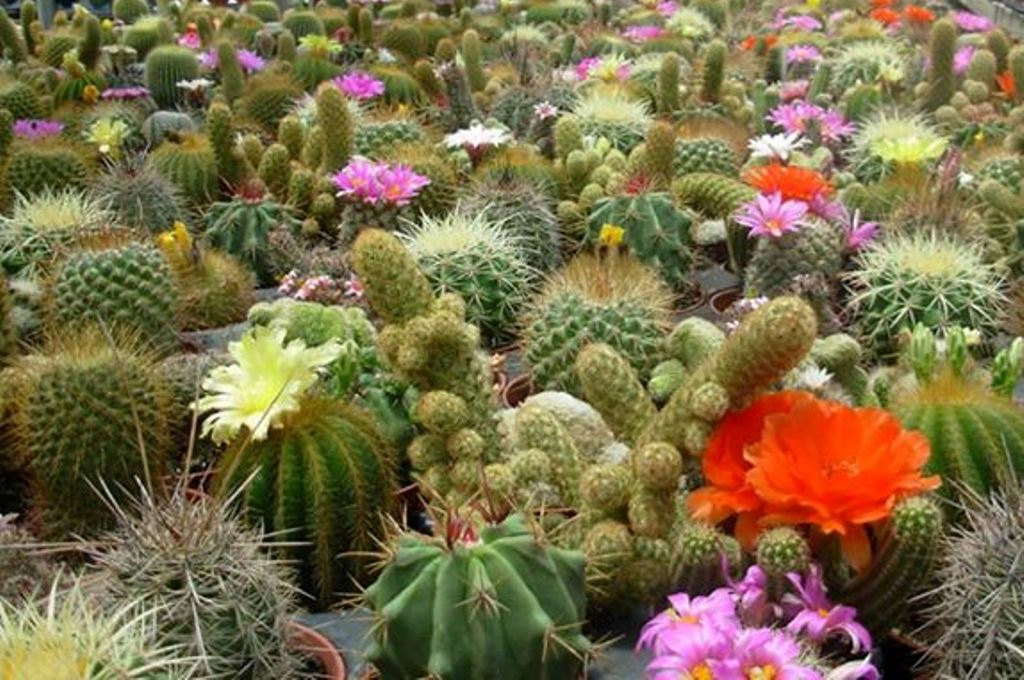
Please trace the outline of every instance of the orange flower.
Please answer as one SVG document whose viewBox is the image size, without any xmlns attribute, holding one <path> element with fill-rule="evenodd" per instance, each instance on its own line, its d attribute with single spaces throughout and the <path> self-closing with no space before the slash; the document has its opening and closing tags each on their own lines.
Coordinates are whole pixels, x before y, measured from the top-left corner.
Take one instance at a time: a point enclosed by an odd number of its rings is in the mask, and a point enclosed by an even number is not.
<svg viewBox="0 0 1024 680">
<path fill-rule="evenodd" d="M 811 169 L 798 166 L 786 166 L 776 163 L 752 168 L 745 173 L 744 178 L 747 183 L 756 188 L 762 193 L 769 193 L 780 192 L 785 200 L 800 200 L 809 202 L 821 195 L 828 195 L 831 191 L 831 187 L 826 179 L 819 173 Z"/>
<path fill-rule="evenodd" d="M 997 75 L 996 78 L 997 83 L 1001 91 L 1010 98 L 1016 98 L 1016 90 L 1015 79 L 1012 72 L 1006 71 Z"/>
<path fill-rule="evenodd" d="M 930 454 L 928 440 L 921 433 L 904 430 L 894 416 L 880 409 L 855 409 L 842 404 L 809 399 L 798 401 L 788 413 L 767 419 L 761 439 L 756 446 L 747 448 L 746 455 L 752 467 L 745 480 L 764 503 L 762 524 L 813 524 L 826 533 L 838 534 L 844 555 L 857 570 L 863 570 L 870 562 L 871 546 L 863 525 L 887 518 L 895 503 L 902 498 L 937 488 L 941 482 L 938 476 L 923 478 L 920 473 Z"/>
<path fill-rule="evenodd" d="M 901 18 L 899 12 L 898 12 L 887 7 L 882 7 L 873 10 L 870 14 L 870 17 L 888 26 L 899 22 Z"/>
<path fill-rule="evenodd" d="M 891 6 L 893 0 L 871 0 L 872 7 L 877 8 L 887 8 Z"/>
<path fill-rule="evenodd" d="M 904 10 L 904 15 L 907 21 L 911 23 L 926 24 L 931 23 L 935 18 L 934 13 L 924 7 L 916 5 L 907 5 Z"/>
<path fill-rule="evenodd" d="M 749 51 L 753 49 L 756 45 L 757 41 L 757 37 L 754 35 L 748 35 L 740 44 L 741 49 L 745 51 Z"/>
<path fill-rule="evenodd" d="M 691 493 L 687 501 L 689 509 L 695 518 L 717 523 L 733 515 L 738 514 L 735 535 L 745 547 L 752 548 L 759 529 L 757 522 L 762 503 L 746 479 L 750 466 L 744 456 L 745 448 L 756 443 L 761 439 L 766 417 L 787 412 L 801 399 L 814 399 L 809 393 L 794 391 L 787 391 L 762 396 L 745 409 L 728 413 L 721 421 L 709 439 L 702 458 L 703 475 L 708 485 Z"/>
<path fill-rule="evenodd" d="M 779 35 L 771 34 L 764 37 L 765 48 L 770 49 L 778 43 Z"/>
</svg>

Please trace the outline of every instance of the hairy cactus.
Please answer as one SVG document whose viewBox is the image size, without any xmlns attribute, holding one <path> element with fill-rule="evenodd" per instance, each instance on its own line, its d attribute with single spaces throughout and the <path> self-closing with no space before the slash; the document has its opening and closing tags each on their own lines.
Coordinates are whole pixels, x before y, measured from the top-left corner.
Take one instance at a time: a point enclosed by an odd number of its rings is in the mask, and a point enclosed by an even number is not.
<svg viewBox="0 0 1024 680">
<path fill-rule="evenodd" d="M 29 197 L 70 188 L 75 189 L 84 189 L 89 176 L 90 168 L 75 150 L 58 142 L 48 143 L 33 142 L 29 143 L 15 141 L 9 150 L 6 165 L 0 168 L 0 206 L 9 198 L 9 191 Z"/>
<path fill-rule="evenodd" d="M 114 492 L 135 487 L 135 478 L 155 482 L 165 470 L 169 440 L 167 396 L 157 370 L 156 356 L 129 338 L 115 332 L 113 339 L 92 327 L 54 337 L 41 353 L 15 363 L 17 389 L 12 394 L 16 452 L 29 462 L 36 483 L 34 505 L 45 515 L 47 531 L 58 537 L 68 530 L 89 533 L 110 524 L 113 516 L 93 487 L 101 480 Z"/>
<path fill-rule="evenodd" d="M 471 29 L 463 33 L 461 41 L 461 52 L 470 89 L 474 92 L 482 91 L 487 84 L 487 76 L 482 65 L 482 49 L 479 35 L 475 30 Z"/>
<path fill-rule="evenodd" d="M 133 228 L 144 228 L 156 233 L 171 227 L 174 221 L 183 219 L 187 212 L 185 200 L 178 186 L 155 169 L 140 162 L 130 162 L 117 165 L 96 177 L 91 187 L 99 203 L 112 213 L 115 221 Z"/>
<path fill-rule="evenodd" d="M 718 39 L 709 44 L 704 56 L 700 96 L 704 102 L 713 103 L 718 103 L 721 98 L 722 87 L 724 79 L 724 71 L 725 63 L 728 53 L 728 48 L 726 44 Z"/>
<path fill-rule="evenodd" d="M 575 369 L 580 379 L 584 395 L 589 403 L 597 409 L 618 438 L 630 445 L 636 442 L 643 430 L 655 415 L 656 409 L 641 385 L 634 369 L 624 358 L 608 345 L 597 343 L 587 345 L 579 354 L 576 360 Z"/>
<path fill-rule="evenodd" d="M 454 130 L 468 128 L 473 119 L 479 118 L 466 75 L 462 68 L 452 61 L 443 64 L 440 68 L 441 79 L 444 84 L 448 100 L 448 104 L 451 121 L 450 127 Z"/>
<path fill-rule="evenodd" d="M 637 260 L 656 269 L 665 281 L 678 290 L 687 284 L 692 256 L 690 248 L 690 232 L 692 221 L 689 215 L 677 209 L 667 193 L 646 193 L 605 198 L 596 203 L 589 216 L 587 236 L 592 243 L 599 243 L 604 225 L 613 225 L 624 230 L 623 242 Z"/>
<path fill-rule="evenodd" d="M 390 509 L 396 490 L 393 455 L 371 414 L 337 401 L 310 400 L 264 440 L 254 441 L 242 434 L 231 444 L 221 460 L 215 486 L 218 496 L 229 497 L 242 487 L 241 500 L 250 519 L 273 531 L 288 532 L 289 540 L 306 543 L 282 549 L 292 559 L 298 560 L 302 588 L 324 606 L 341 591 L 351 586 L 346 577 L 365 578 L 366 559 L 356 556 L 339 558 L 340 553 L 365 551 L 372 548 L 374 537 L 382 534 L 384 517 Z M 251 475 L 255 475 L 250 484 L 242 485 Z"/>
<path fill-rule="evenodd" d="M 940 19 L 932 25 L 929 41 L 930 71 L 926 96 L 922 107 L 928 111 L 933 111 L 949 102 L 956 90 L 956 77 L 954 71 L 954 56 L 956 48 L 957 30 L 956 26 L 951 19 Z"/>
<path fill-rule="evenodd" d="M 658 76 L 658 112 L 664 114 L 670 114 L 679 109 L 680 103 L 679 85 L 680 81 L 680 58 L 674 51 L 663 55 Z"/>
<path fill-rule="evenodd" d="M 268 147 L 264 152 L 257 171 L 259 177 L 276 201 L 283 203 L 287 201 L 289 196 L 289 188 L 292 169 L 289 151 L 284 145 L 275 143 Z"/>
<path fill-rule="evenodd" d="M 207 110 L 206 123 L 206 129 L 216 160 L 219 177 L 230 186 L 234 186 L 243 179 L 246 169 L 244 159 L 236 148 L 236 137 L 231 110 L 226 104 L 216 102 Z"/>
<path fill-rule="evenodd" d="M 195 54 L 190 50 L 183 47 L 166 45 L 157 47 L 150 51 L 145 62 L 146 84 L 155 102 L 162 108 L 172 109 L 184 102 L 185 91 L 176 84 L 183 80 L 192 80 L 199 76 L 199 66 Z"/>
<path fill-rule="evenodd" d="M 740 161 L 735 152 L 729 144 L 717 138 L 680 139 L 675 143 L 674 170 L 674 176 L 682 176 L 693 173 L 711 173 L 732 177 L 738 177 Z"/>
<path fill-rule="evenodd" d="M 593 256 L 580 256 L 548 281 L 527 312 L 527 323 L 522 336 L 525 358 L 530 367 L 534 384 L 543 389 L 560 389 L 577 394 L 581 391 L 572 367 L 580 350 L 591 342 L 604 342 L 623 354 L 644 379 L 659 359 L 661 339 L 667 324 L 667 307 L 670 293 L 654 272 L 629 257 L 616 257 L 603 260 Z"/>
<path fill-rule="evenodd" d="M 367 657 L 385 676 L 417 677 L 431 674 L 455 680 L 496 672 L 510 657 L 518 660 L 509 674 L 547 680 L 579 676 L 591 652 L 591 645 L 581 631 L 585 610 L 583 554 L 552 547 L 517 514 L 499 524 L 480 527 L 458 517 L 450 517 L 439 538 L 408 534 L 399 537 L 391 558 L 377 581 L 365 592 L 365 599 L 378 621 Z M 472 640 L 488 640 L 490 645 L 471 644 Z"/>
</svg>

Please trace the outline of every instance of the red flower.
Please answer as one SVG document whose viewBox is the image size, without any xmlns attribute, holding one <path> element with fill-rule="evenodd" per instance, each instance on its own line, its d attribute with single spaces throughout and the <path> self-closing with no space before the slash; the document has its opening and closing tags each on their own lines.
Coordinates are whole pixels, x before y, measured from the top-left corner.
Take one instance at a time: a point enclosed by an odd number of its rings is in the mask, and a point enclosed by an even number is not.
<svg viewBox="0 0 1024 680">
<path fill-rule="evenodd" d="M 904 16 L 909 23 L 926 24 L 933 22 L 935 18 L 934 13 L 924 7 L 916 5 L 907 5 L 904 10 Z"/>
<path fill-rule="evenodd" d="M 819 173 L 811 169 L 798 166 L 786 166 L 776 163 L 753 168 L 744 173 L 744 178 L 747 183 L 756 188 L 762 193 L 769 194 L 779 192 L 785 200 L 800 200 L 808 203 L 823 195 L 828 195 L 832 189 L 827 180 Z"/>
<path fill-rule="evenodd" d="M 754 35 L 748 35 L 740 44 L 741 49 L 745 51 L 749 51 L 753 49 L 756 45 L 757 41 L 757 37 Z"/>
<path fill-rule="evenodd" d="M 1012 72 L 1008 71 L 997 75 L 996 78 L 997 83 L 1001 91 L 1010 98 L 1015 98 L 1017 93 L 1016 88 L 1015 79 Z"/>
<path fill-rule="evenodd" d="M 888 26 L 900 22 L 901 18 L 900 13 L 887 7 L 882 7 L 874 10 L 870 13 L 870 17 Z"/>
</svg>

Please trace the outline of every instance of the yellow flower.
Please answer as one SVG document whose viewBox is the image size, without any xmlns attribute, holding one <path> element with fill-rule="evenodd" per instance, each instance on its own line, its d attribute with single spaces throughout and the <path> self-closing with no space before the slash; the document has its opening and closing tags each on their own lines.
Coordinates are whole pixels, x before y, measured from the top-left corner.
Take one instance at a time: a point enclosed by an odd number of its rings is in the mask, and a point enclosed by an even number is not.
<svg viewBox="0 0 1024 680">
<path fill-rule="evenodd" d="M 609 223 L 605 223 L 601 228 L 599 235 L 599 241 L 602 245 L 611 247 L 620 245 L 623 241 L 625 232 L 623 228 L 617 225 Z"/>
<path fill-rule="evenodd" d="M 280 427 L 285 416 L 300 409 L 302 396 L 317 380 L 319 371 L 339 357 L 343 349 L 336 339 L 310 349 L 300 338 L 285 343 L 287 329 L 279 328 L 257 327 L 237 342 L 229 343 L 228 350 L 237 363 L 212 369 L 201 385 L 207 394 L 194 403 L 193 408 L 200 412 L 214 411 L 204 422 L 203 433 L 217 443 L 227 443 L 245 428 L 253 440 L 264 440 L 272 428 Z"/>
<path fill-rule="evenodd" d="M 92 104 L 96 103 L 99 99 L 100 95 L 99 89 L 94 85 L 90 84 L 83 89 L 82 96 L 82 100 L 87 103 Z"/>
<path fill-rule="evenodd" d="M 101 28 L 105 30 L 112 30 L 114 26 L 114 22 L 108 18 L 102 20 L 101 24 Z"/>
<path fill-rule="evenodd" d="M 165 231 L 157 235 L 157 245 L 175 268 L 182 268 L 187 265 L 193 242 L 185 224 L 180 221 L 176 221 L 171 230 Z"/>
</svg>

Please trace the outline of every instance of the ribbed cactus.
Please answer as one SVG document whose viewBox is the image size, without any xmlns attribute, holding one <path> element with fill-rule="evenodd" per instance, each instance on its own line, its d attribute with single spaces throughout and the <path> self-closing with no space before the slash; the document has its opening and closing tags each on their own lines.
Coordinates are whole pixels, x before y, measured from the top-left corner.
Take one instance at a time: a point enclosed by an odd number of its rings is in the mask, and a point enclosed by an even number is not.
<svg viewBox="0 0 1024 680">
<path fill-rule="evenodd" d="M 234 45 L 230 41 L 224 40 L 217 44 L 218 68 L 221 79 L 221 93 L 229 102 L 233 102 L 242 95 L 245 83 L 243 72 L 236 53 Z"/>
<path fill-rule="evenodd" d="M 295 10 L 291 10 L 286 12 L 282 21 L 282 25 L 287 30 L 298 40 L 307 35 L 325 35 L 325 29 L 323 23 L 315 13 L 309 11 Z"/>
<path fill-rule="evenodd" d="M 77 57 L 86 70 L 92 70 L 96 68 L 100 55 L 100 50 L 102 38 L 101 33 L 100 20 L 94 15 L 90 15 L 85 18 L 83 29 L 85 34 L 79 43 L 77 50 Z"/>
<path fill-rule="evenodd" d="M 722 88 L 724 77 L 725 62 L 728 55 L 728 46 L 720 40 L 714 40 L 708 46 L 705 52 L 702 72 L 701 89 L 700 95 L 702 100 L 709 103 L 718 103 L 721 98 Z"/>
<path fill-rule="evenodd" d="M 257 172 L 260 179 L 264 183 L 271 194 L 277 201 L 283 203 L 288 200 L 288 191 L 292 170 L 289 150 L 284 145 L 275 143 L 270 146 L 265 150 Z"/>
<path fill-rule="evenodd" d="M 115 0 L 112 9 L 114 17 L 128 24 L 132 24 L 135 20 L 145 16 L 149 13 L 149 8 L 144 0 Z"/>
<path fill-rule="evenodd" d="M 175 184 L 192 204 L 198 206 L 206 204 L 218 193 L 218 168 L 217 157 L 208 137 L 201 134 L 192 133 L 178 136 L 178 139 L 169 139 L 156 148 L 147 158 L 147 163 Z"/>
<path fill-rule="evenodd" d="M 39 97 L 30 85 L 15 80 L 7 82 L 0 83 L 0 108 L 9 110 L 14 120 L 23 119 L 42 118 L 45 112 Z"/>
<path fill-rule="evenodd" d="M 749 296 L 764 296 L 771 297 L 790 292 L 796 292 L 794 286 L 799 276 L 813 276 L 825 282 L 826 290 L 818 292 L 827 297 L 841 270 L 846 244 L 844 233 L 830 223 L 822 221 L 814 221 L 798 231 L 785 234 L 779 237 L 759 238 L 744 274 L 746 291 Z"/>
<path fill-rule="evenodd" d="M 17 379 L 13 406 L 16 452 L 30 462 L 36 484 L 35 504 L 45 515 L 47 531 L 56 536 L 65 536 L 67 531 L 91 533 L 111 524 L 112 514 L 92 486 L 102 481 L 115 493 L 134 488 L 136 478 L 155 483 L 164 472 L 169 440 L 166 394 L 160 381 L 155 357 L 130 339 L 115 333 L 112 340 L 97 328 L 88 328 L 76 333 L 63 332 L 51 340 L 42 352 L 15 364 Z"/>
<path fill-rule="evenodd" d="M 690 206 L 709 217 L 718 218 L 730 218 L 742 204 L 750 200 L 756 195 L 756 191 L 738 179 L 713 173 L 697 172 L 678 178 L 672 185 L 673 194 L 680 204 Z"/>
<path fill-rule="evenodd" d="M 289 73 L 267 73 L 250 79 L 244 95 L 237 103 L 237 109 L 242 113 L 259 122 L 269 131 L 275 130 L 280 120 L 290 112 L 294 105 L 294 101 L 303 95 L 303 89 Z"/>
<path fill-rule="evenodd" d="M 145 62 L 146 84 L 155 102 L 162 108 L 174 108 L 184 102 L 185 90 L 176 86 L 179 81 L 196 79 L 199 74 L 199 66 L 195 54 L 190 50 L 183 47 L 166 45 L 157 47 L 150 51 Z"/>
<path fill-rule="evenodd" d="M 339 89 L 333 86 L 324 86 L 318 92 L 316 98 L 317 122 L 326 133 L 323 138 L 323 148 L 321 162 L 322 172 L 333 172 L 341 169 L 348 161 L 354 150 L 354 123 L 346 101 Z"/>
<path fill-rule="evenodd" d="M 206 237 L 211 244 L 233 255 L 249 265 L 256 274 L 260 285 L 274 285 L 277 276 L 284 273 L 274 271 L 270 254 L 269 233 L 274 229 L 282 226 L 297 233 L 299 226 L 298 221 L 283 204 L 264 198 L 251 198 L 237 197 L 229 201 L 219 202 L 212 205 L 206 215 Z"/>
<path fill-rule="evenodd" d="M 471 29 L 463 33 L 461 41 L 461 53 L 465 67 L 470 89 L 474 92 L 482 91 L 487 84 L 487 76 L 484 70 L 481 44 L 479 35 L 475 30 Z"/>
<path fill-rule="evenodd" d="M 587 237 L 590 242 L 599 243 L 604 225 L 613 225 L 624 230 L 623 242 L 635 258 L 657 270 L 663 279 L 677 289 L 684 287 L 688 280 L 692 258 L 690 243 L 691 216 L 675 207 L 669 195 L 664 193 L 646 193 L 642 194 L 618 196 L 600 199 L 591 211 L 588 221 Z"/>
<path fill-rule="evenodd" d="M 940 19 L 932 25 L 929 41 L 930 70 L 926 96 L 922 107 L 928 111 L 933 111 L 949 102 L 956 90 L 956 77 L 954 71 L 954 56 L 956 48 L 957 30 L 956 26 L 951 19 Z"/>
<path fill-rule="evenodd" d="M 703 138 L 679 140 L 675 143 L 673 167 L 675 176 L 682 176 L 694 173 L 711 173 L 733 177 L 738 177 L 739 173 L 740 160 L 733 149 L 722 139 L 710 138 Z"/>
<path fill-rule="evenodd" d="M 674 51 L 663 55 L 658 76 L 658 112 L 664 114 L 670 114 L 679 109 L 680 103 L 679 85 L 680 81 L 680 58 Z"/>
<path fill-rule="evenodd" d="M 399 538 L 388 563 L 378 580 L 365 592 L 365 599 L 378 621 L 367 657 L 385 677 L 417 677 L 431 675 L 448 680 L 466 680 L 474 677 L 559 679 L 579 676 L 591 652 L 591 645 L 581 631 L 585 610 L 583 554 L 553 547 L 517 514 L 499 524 L 479 527 L 470 521 L 450 516 L 440 538 L 406 534 Z"/>
<path fill-rule="evenodd" d="M 206 122 L 206 132 L 215 156 L 219 178 L 230 186 L 235 186 L 244 178 L 246 170 L 245 162 L 241 154 L 236 148 L 236 136 L 232 114 L 229 106 L 221 102 L 214 102 L 207 111 Z"/>
</svg>

